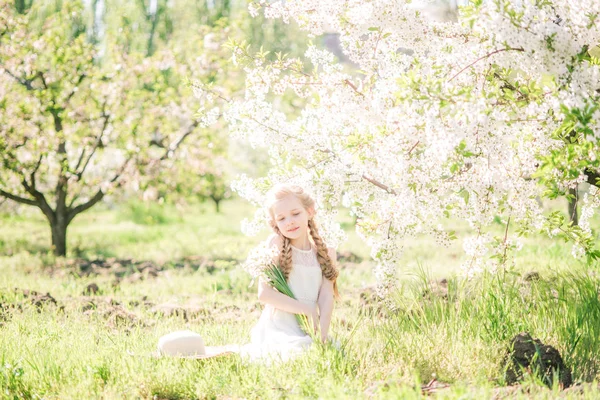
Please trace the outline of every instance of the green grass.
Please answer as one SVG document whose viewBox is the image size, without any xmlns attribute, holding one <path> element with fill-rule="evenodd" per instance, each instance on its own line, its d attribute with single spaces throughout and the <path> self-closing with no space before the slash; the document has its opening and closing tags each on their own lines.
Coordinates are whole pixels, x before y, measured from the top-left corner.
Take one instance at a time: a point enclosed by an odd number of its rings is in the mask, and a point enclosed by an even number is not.
<svg viewBox="0 0 600 400">
<path fill-rule="evenodd" d="M 448 248 L 439 248 L 428 237 L 406 240 L 404 264 L 399 266 L 401 283 L 395 300 L 396 310 L 379 312 L 376 304 L 365 304 L 359 295 L 374 284 L 373 263 L 344 264 L 340 279 L 341 300 L 336 304 L 331 330 L 343 348 L 315 348 L 284 366 L 247 364 L 235 356 L 199 361 L 150 357 L 161 334 L 188 328 L 201 334 L 208 346 L 249 342 L 249 330 L 261 315 L 254 288 L 238 264 L 259 239 L 242 236 L 238 222 L 254 212 L 245 202 L 224 202 L 222 215 L 215 215 L 208 206 L 152 208 L 152 220 L 143 219 L 144 205 L 126 205 L 113 210 L 100 208 L 78 216 L 69 231 L 69 258 L 130 258 L 171 265 L 186 257 L 203 256 L 217 261 L 215 269 L 168 268 L 156 277 L 113 285 L 115 278 L 109 275 L 79 276 L 73 267 L 56 269 L 54 257 L 48 253 L 49 229 L 40 213 L 0 216 L 0 386 L 0 398 L 19 399 L 143 398 L 155 399 L 220 398 L 424 398 L 420 387 L 435 377 L 451 386 L 437 393 L 437 398 L 477 399 L 508 395 L 512 398 L 599 398 L 598 380 L 600 372 L 600 277 L 571 258 L 570 246 L 541 236 L 527 239 L 512 270 L 467 281 L 456 273 L 464 258 L 459 240 Z M 587 382 L 577 391 L 562 391 L 556 386 L 550 389 L 531 376 L 519 388 L 504 388 L 502 361 L 512 336 L 524 330 L 560 351 L 578 383 Z M 196 309 L 189 317 L 156 315 L 144 301 L 185 305 Z M 59 303 L 38 309 L 14 287 L 50 293 Z M 447 295 L 423 295 L 432 279 L 449 277 Z M 341 248 L 367 258 L 369 251 L 350 230 L 349 239 Z M 82 296 L 83 289 L 93 281 L 102 289 L 99 296 Z M 531 270 L 540 272 L 540 281 L 523 281 L 522 274 Z M 456 224 L 459 237 L 469 232 L 464 224 Z M 350 226 L 351 218 L 342 216 L 341 221 Z M 96 305 L 85 312 L 90 299 Z"/>
</svg>

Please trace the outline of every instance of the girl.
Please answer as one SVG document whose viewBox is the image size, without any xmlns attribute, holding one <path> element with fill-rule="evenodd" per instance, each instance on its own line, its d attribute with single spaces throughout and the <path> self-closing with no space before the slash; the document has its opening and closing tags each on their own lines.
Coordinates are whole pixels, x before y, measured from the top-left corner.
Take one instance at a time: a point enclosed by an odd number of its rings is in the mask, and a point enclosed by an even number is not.
<svg viewBox="0 0 600 400">
<path fill-rule="evenodd" d="M 296 299 L 286 296 L 273 288 L 266 282 L 260 279 L 258 287 L 258 300 L 266 305 L 257 324 L 251 331 L 251 343 L 243 346 L 231 346 L 204 347 L 200 336 L 190 331 L 176 332 L 159 339 L 159 351 L 164 354 L 197 357 L 209 357 L 227 352 L 235 352 L 253 359 L 261 359 L 273 356 L 285 361 L 311 345 L 312 339 L 299 326 L 294 314 L 304 314 L 309 318 L 317 335 L 323 342 L 327 341 L 335 297 L 339 297 L 336 282 L 339 273 L 336 267 L 336 251 L 325 246 L 314 220 L 315 212 L 315 202 L 301 187 L 292 185 L 280 185 L 275 187 L 268 193 L 267 200 L 270 225 L 274 233 L 269 239 L 269 244 L 278 248 L 278 260 L 273 260 L 278 264 L 294 294 Z"/>
</svg>

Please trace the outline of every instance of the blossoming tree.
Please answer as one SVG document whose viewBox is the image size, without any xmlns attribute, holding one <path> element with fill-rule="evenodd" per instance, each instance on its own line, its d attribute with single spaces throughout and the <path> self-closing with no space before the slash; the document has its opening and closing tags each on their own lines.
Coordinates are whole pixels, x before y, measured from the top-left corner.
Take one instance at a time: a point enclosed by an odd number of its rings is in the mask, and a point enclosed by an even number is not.
<svg viewBox="0 0 600 400">
<path fill-rule="evenodd" d="M 226 114 L 233 136 L 247 139 L 252 146 L 267 148 L 274 164 L 268 176 L 254 181 L 244 177 L 233 186 L 242 195 L 259 205 L 266 187 L 285 180 L 311 187 L 321 207 L 331 210 L 322 220 L 329 244 L 336 245 L 343 236 L 333 220 L 334 209 L 342 203 L 358 217 L 357 232 L 371 247 L 382 294 L 392 286 L 402 251 L 401 238 L 427 232 L 444 244 L 456 235 L 439 224 L 444 217 L 467 220 L 476 234 L 463 240 L 468 259 L 463 268 L 469 273 L 505 265 L 518 244 L 517 235 L 541 230 L 573 240 L 575 256 L 599 257 L 588 221 L 600 201 L 594 186 L 584 201 L 579 227 L 570 225 L 559 212 L 544 216 L 535 196 L 564 194 L 578 183 L 587 180 L 596 186 L 598 174 L 598 154 L 600 67 L 589 51 L 600 42 L 599 1 L 529 0 L 510 2 L 499 0 L 474 0 L 450 15 L 451 24 L 436 19 L 441 13 L 400 0 L 346 1 L 336 0 L 260 1 L 250 4 L 251 13 L 295 21 L 313 36 L 328 31 L 338 32 L 345 55 L 359 68 L 350 73 L 328 52 L 311 45 L 303 58 L 294 59 L 233 43 L 234 61 L 243 65 L 247 75 L 245 100 L 229 102 Z M 278 98 L 291 91 L 307 102 L 297 113 L 283 113 L 278 107 Z M 504 225 L 501 235 L 491 234 L 490 225 L 498 216 Z M 245 224 L 249 232 L 263 223 L 260 209 L 253 223 Z"/>
<path fill-rule="evenodd" d="M 76 216 L 94 206 L 112 191 L 127 184 L 138 185 L 147 177 L 155 176 L 155 171 L 172 166 L 176 152 L 189 143 L 188 137 L 202 134 L 201 129 L 215 114 L 214 110 L 200 119 L 195 118 L 197 105 L 189 101 L 191 91 L 183 82 L 183 78 L 195 77 L 189 63 L 176 62 L 173 51 L 156 51 L 151 58 L 116 50 L 110 54 L 110 62 L 101 62 L 95 49 L 87 40 L 83 10 L 80 2 L 64 2 L 60 10 L 47 16 L 42 30 L 36 29 L 33 19 L 17 14 L 11 2 L 2 0 L 0 4 L 0 196 L 22 204 L 39 207 L 51 226 L 53 248 L 56 255 L 65 255 L 67 228 Z"/>
</svg>

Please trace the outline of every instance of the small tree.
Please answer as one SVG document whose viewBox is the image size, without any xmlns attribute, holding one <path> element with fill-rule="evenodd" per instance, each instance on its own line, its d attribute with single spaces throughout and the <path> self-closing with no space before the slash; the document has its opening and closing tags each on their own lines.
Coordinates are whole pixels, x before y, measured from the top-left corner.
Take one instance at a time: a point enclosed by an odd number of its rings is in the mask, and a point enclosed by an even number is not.
<svg viewBox="0 0 600 400">
<path fill-rule="evenodd" d="M 157 51 L 151 58 L 115 51 L 108 58 L 111 62 L 101 63 L 93 46 L 86 40 L 83 10 L 80 2 L 64 2 L 58 11 L 48 15 L 40 31 L 31 19 L 18 14 L 9 1 L 0 1 L 0 196 L 41 209 L 51 226 L 53 251 L 56 255 L 65 256 L 67 248 L 67 228 L 76 216 L 97 204 L 108 193 L 128 184 L 136 186 L 143 174 L 169 166 L 175 154 L 192 135 L 201 135 L 201 126 L 209 121 L 214 112 L 200 121 L 194 118 L 196 107 L 190 101 L 191 90 L 183 83 L 183 79 L 195 75 L 190 67 L 176 62 L 170 50 Z"/>
</svg>

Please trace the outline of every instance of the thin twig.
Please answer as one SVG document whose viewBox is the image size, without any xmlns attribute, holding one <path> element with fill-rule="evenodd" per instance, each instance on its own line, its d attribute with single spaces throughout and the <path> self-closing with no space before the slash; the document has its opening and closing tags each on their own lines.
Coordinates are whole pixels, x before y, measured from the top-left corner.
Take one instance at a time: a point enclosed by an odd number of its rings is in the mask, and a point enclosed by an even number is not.
<svg viewBox="0 0 600 400">
<path fill-rule="evenodd" d="M 420 140 L 416 140 L 418 141 L 413 145 L 409 151 L 408 150 L 407 156 L 410 156 L 413 150 L 417 147 L 420 142 Z"/>
<path fill-rule="evenodd" d="M 363 173 L 362 178 L 365 180 L 393 195 L 397 195 L 397 192 L 389 187 Z"/>
<path fill-rule="evenodd" d="M 503 258 L 502 264 L 504 265 L 506 261 L 507 246 L 506 245 L 508 234 L 509 227 L 511 218 L 511 216 L 509 215 L 506 226 L 504 238 L 503 243 L 504 247 Z"/>
<path fill-rule="evenodd" d="M 505 48 L 503 49 L 498 49 L 487 54 L 477 59 L 468 65 L 463 68 L 451 78 L 447 81 L 449 82 L 451 81 L 467 69 L 471 67 L 478 62 L 500 52 L 509 51 L 513 50 L 516 51 L 524 52 L 524 48 Z"/>
<path fill-rule="evenodd" d="M 347 79 L 343 81 L 345 83 L 352 88 L 355 92 L 363 97 L 365 97 L 365 95 L 359 91 L 353 83 L 348 80 L 350 79 Z"/>
</svg>

